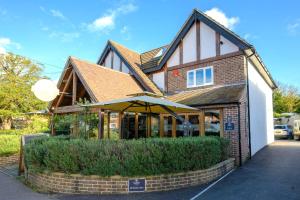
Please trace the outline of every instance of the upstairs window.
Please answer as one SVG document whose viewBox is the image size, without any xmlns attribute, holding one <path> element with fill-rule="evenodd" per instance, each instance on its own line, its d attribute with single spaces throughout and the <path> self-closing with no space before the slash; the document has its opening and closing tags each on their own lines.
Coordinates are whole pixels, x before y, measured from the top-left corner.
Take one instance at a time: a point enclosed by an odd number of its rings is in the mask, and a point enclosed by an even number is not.
<svg viewBox="0 0 300 200">
<path fill-rule="evenodd" d="M 213 83 L 213 67 L 211 66 L 209 67 L 201 68 L 193 70 L 188 71 L 187 74 L 187 86 L 188 88 L 202 86 L 208 85 L 212 85 Z"/>
</svg>

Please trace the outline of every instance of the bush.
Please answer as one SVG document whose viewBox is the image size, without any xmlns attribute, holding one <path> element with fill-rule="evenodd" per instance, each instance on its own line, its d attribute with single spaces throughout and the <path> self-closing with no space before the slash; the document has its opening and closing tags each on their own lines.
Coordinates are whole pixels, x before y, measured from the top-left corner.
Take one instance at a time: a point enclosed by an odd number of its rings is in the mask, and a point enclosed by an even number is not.
<svg viewBox="0 0 300 200">
<path fill-rule="evenodd" d="M 43 137 L 32 140 L 25 148 L 25 157 L 26 165 L 29 170 L 71 173 L 80 173 L 86 175 L 90 175 L 111 176 L 115 175 L 128 176 L 151 175 L 182 172 L 186 171 L 204 169 L 216 164 L 223 160 L 228 158 L 228 143 L 225 139 L 214 137 L 196 137 L 174 138 L 154 138 L 134 140 L 103 140 L 99 141 L 95 140 L 70 139 L 67 137 Z"/>
</svg>

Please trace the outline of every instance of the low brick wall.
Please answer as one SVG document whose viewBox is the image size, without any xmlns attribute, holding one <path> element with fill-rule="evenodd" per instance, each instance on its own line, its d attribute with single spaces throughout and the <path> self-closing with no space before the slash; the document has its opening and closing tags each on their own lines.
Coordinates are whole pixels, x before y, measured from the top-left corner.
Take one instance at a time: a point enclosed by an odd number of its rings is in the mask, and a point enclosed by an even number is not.
<svg viewBox="0 0 300 200">
<path fill-rule="evenodd" d="M 129 193 L 128 188 L 128 179 L 135 179 L 144 178 L 146 182 L 145 188 L 145 192 L 158 191 L 164 191 L 187 187 L 194 185 L 204 184 L 214 180 L 233 169 L 234 167 L 234 159 L 231 158 L 216 165 L 208 169 L 174 174 L 139 177 L 127 177 L 115 176 L 107 178 L 93 175 L 91 176 L 85 176 L 77 174 L 68 175 L 63 173 L 40 173 L 26 172 L 26 181 L 33 186 L 41 191 L 57 193 L 80 194 L 120 194 Z"/>
<path fill-rule="evenodd" d="M 8 157 L 3 156 L 5 157 L 0 157 L 0 167 L 14 164 L 17 164 L 19 160 L 19 154 L 14 154 L 16 155 L 6 156 Z"/>
</svg>

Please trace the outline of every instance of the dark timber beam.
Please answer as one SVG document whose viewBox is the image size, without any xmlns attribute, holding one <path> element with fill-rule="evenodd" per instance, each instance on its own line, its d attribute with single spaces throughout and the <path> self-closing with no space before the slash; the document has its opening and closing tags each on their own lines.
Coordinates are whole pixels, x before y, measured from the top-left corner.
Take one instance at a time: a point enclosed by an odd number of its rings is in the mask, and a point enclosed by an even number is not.
<svg viewBox="0 0 300 200">
<path fill-rule="evenodd" d="M 64 94 L 65 94 L 68 87 L 70 85 L 71 79 L 73 75 L 73 73 L 71 72 L 63 89 L 63 91 L 61 91 L 59 98 L 56 104 L 56 106 L 57 108 L 60 104 L 63 98 Z"/>
<path fill-rule="evenodd" d="M 107 136 L 109 140 L 110 138 L 110 112 L 107 112 Z"/>
<path fill-rule="evenodd" d="M 134 123 L 135 137 L 137 140 L 138 136 L 138 126 L 139 128 L 138 120 L 138 116 L 139 118 L 138 113 L 135 113 L 135 123 Z"/>
<path fill-rule="evenodd" d="M 75 105 L 76 101 L 77 93 L 77 78 L 76 73 L 77 72 L 73 71 L 73 81 L 72 96 L 72 105 Z"/>
<path fill-rule="evenodd" d="M 102 139 L 103 137 L 103 126 L 104 122 L 103 124 L 104 121 L 102 112 L 101 107 L 98 111 L 98 139 Z"/>
</svg>

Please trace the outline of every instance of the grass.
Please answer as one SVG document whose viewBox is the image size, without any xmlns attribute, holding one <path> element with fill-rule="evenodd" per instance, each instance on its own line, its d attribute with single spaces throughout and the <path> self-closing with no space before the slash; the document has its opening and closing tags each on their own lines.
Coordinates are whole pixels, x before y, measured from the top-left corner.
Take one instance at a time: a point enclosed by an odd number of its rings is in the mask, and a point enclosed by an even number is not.
<svg viewBox="0 0 300 200">
<path fill-rule="evenodd" d="M 19 153 L 20 149 L 20 140 L 22 135 L 27 134 L 31 134 L 39 132 L 40 131 L 33 131 L 29 129 L 20 129 L 18 130 L 0 130 L 0 157 L 8 156 L 13 155 Z"/>
<path fill-rule="evenodd" d="M 1 134 L 0 132 L 0 156 L 9 156 L 14 154 L 19 153 L 20 147 L 20 137 L 22 136 L 15 134 Z"/>
</svg>

